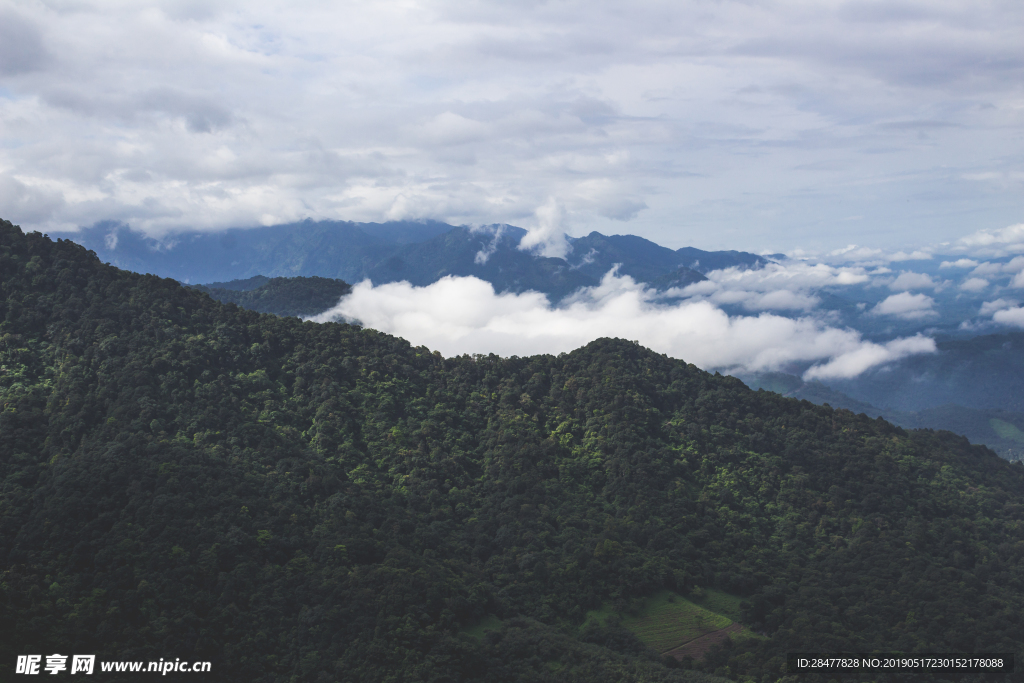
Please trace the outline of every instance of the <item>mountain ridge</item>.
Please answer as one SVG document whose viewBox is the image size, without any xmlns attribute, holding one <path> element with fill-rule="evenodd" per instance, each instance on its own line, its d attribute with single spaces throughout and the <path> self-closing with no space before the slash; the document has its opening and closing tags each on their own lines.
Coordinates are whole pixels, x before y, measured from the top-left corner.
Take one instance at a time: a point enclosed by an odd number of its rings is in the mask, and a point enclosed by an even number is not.
<svg viewBox="0 0 1024 683">
<path fill-rule="evenodd" d="M 150 272 L 188 283 L 242 280 L 259 275 L 267 277 L 320 276 L 353 283 L 368 279 L 377 284 L 405 280 L 422 287 L 448 275 L 478 277 L 492 283 L 498 291 L 540 291 L 558 300 L 581 287 L 598 286 L 602 277 L 618 263 L 621 273 L 657 287 L 682 286 L 705 279 L 702 273 L 714 267 L 759 267 L 768 262 L 764 258 L 742 252 L 706 252 L 689 247 L 673 251 L 637 236 L 606 236 L 596 233 L 568 240 L 573 248 L 566 258 L 545 257 L 519 248 L 525 229 L 501 224 L 474 228 L 429 221 L 421 222 L 362 223 L 307 220 L 299 223 L 261 228 L 231 229 L 217 233 L 182 233 L 159 240 L 143 236 L 121 225 L 99 224 L 72 237 L 113 265 L 138 272 Z"/>
</svg>

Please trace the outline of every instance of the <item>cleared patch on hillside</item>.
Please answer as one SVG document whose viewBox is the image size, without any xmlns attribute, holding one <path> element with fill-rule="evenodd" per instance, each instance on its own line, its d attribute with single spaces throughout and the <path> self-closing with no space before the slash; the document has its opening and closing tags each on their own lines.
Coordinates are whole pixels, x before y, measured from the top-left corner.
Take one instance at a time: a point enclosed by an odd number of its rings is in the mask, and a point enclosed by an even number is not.
<svg viewBox="0 0 1024 683">
<path fill-rule="evenodd" d="M 1020 443 L 1024 443 L 1024 432 L 1011 423 L 995 418 L 991 418 L 989 422 L 994 431 L 1002 438 Z"/>
<path fill-rule="evenodd" d="M 737 622 L 741 620 L 741 611 L 740 604 L 744 601 L 741 597 L 733 595 L 715 589 L 698 589 L 687 597 L 690 601 L 714 613 L 726 616 L 731 620 Z"/>
<path fill-rule="evenodd" d="M 664 653 L 702 636 L 730 626 L 734 621 L 723 614 L 717 613 L 670 591 L 665 590 L 634 603 L 629 614 L 616 614 L 609 604 L 598 610 L 588 612 L 587 620 L 607 624 L 612 617 L 617 617 L 622 626 L 634 632 L 639 639 L 660 653 Z M 725 605 L 731 609 L 731 605 L 722 598 L 715 599 Z"/>
<path fill-rule="evenodd" d="M 617 613 L 609 602 L 599 609 L 588 612 L 584 627 L 591 623 L 606 625 L 616 623 L 636 634 L 639 639 L 661 654 L 672 656 L 680 661 L 687 656 L 699 661 L 713 645 L 719 645 L 727 639 L 762 638 L 738 622 L 741 614 L 740 606 L 742 598 L 720 591 L 708 589 L 698 589 L 685 598 L 673 592 L 666 590 L 632 603 L 627 613 Z"/>
</svg>

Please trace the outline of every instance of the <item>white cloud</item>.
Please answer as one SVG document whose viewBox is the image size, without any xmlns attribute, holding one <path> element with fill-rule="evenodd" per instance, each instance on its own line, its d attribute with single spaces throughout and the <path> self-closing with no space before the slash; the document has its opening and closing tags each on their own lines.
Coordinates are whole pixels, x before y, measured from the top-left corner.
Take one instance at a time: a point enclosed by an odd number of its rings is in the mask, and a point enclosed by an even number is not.
<svg viewBox="0 0 1024 683">
<path fill-rule="evenodd" d="M 1024 256 L 1017 256 L 1006 263 L 988 262 L 988 261 L 978 264 L 973 270 L 971 274 L 975 276 L 992 278 L 1009 273 L 1016 274 L 1010 280 L 1009 287 L 1024 287 Z"/>
<path fill-rule="evenodd" d="M 871 309 L 873 314 L 893 316 L 908 320 L 916 320 L 938 315 L 933 309 L 934 299 L 923 294 L 911 294 L 907 292 L 891 295 Z"/>
<path fill-rule="evenodd" d="M 880 272 L 890 272 L 884 265 L 899 262 L 915 260 L 929 260 L 933 257 L 930 249 L 924 248 L 912 250 L 908 252 L 902 250 L 890 251 L 879 248 L 866 247 L 855 245 L 849 245 L 846 247 L 828 252 L 825 260 L 834 263 L 856 264 L 865 267 L 875 266 Z"/>
<path fill-rule="evenodd" d="M 564 258 L 570 249 L 564 228 L 565 208 L 552 196 L 547 202 L 536 210 L 536 220 L 534 224 L 523 237 L 518 248 L 525 251 L 532 251 L 542 256 Z"/>
<path fill-rule="evenodd" d="M 929 260 L 933 258 L 933 255 L 930 250 L 924 249 L 916 249 L 909 252 L 899 251 L 894 252 L 888 255 L 889 260 L 893 262 L 897 262 L 915 260 Z"/>
<path fill-rule="evenodd" d="M 813 367 L 806 371 L 803 376 L 804 380 L 839 378 L 852 378 L 871 368 L 898 360 L 908 356 L 923 353 L 932 353 L 936 351 L 934 339 L 918 335 L 913 337 L 893 340 L 883 345 L 867 342 L 854 351 L 841 355 L 825 364 Z"/>
<path fill-rule="evenodd" d="M 889 284 L 889 288 L 898 291 L 905 291 L 915 289 L 930 288 L 934 288 L 936 284 L 929 275 L 925 274 L 908 271 L 902 271 L 898 277 L 893 282 Z"/>
<path fill-rule="evenodd" d="M 475 254 L 474 262 L 479 265 L 484 265 L 495 252 L 506 226 L 501 225 L 499 226 L 478 226 L 470 228 L 471 232 L 482 232 L 492 234 L 492 240 Z"/>
<path fill-rule="evenodd" d="M 907 355 L 935 350 L 931 339 L 916 337 L 880 345 L 864 341 L 857 332 L 829 327 L 811 318 L 793 319 L 770 314 L 731 317 L 708 301 L 684 301 L 671 304 L 660 303 L 655 293 L 629 279 L 608 273 L 599 287 L 581 290 L 557 308 L 551 305 L 544 295 L 532 292 L 496 294 L 490 284 L 472 277 L 446 277 L 426 287 L 416 287 L 404 282 L 374 286 L 368 282 L 361 282 L 334 308 L 314 320 L 348 319 L 441 351 L 447 355 L 491 352 L 508 355 L 567 352 L 600 337 L 627 337 L 655 350 L 709 369 L 771 370 L 795 364 L 823 363 L 811 369 L 815 377 L 850 377 L 866 369 Z"/>
<path fill-rule="evenodd" d="M 979 292 L 988 287 L 990 283 L 986 280 L 981 278 L 972 277 L 964 281 L 959 285 L 960 289 L 970 292 Z"/>
<path fill-rule="evenodd" d="M 989 277 L 1001 274 L 1003 271 L 1003 264 L 988 262 L 979 263 L 970 274 L 974 276 L 985 277 Z"/>
<path fill-rule="evenodd" d="M 964 251 L 981 256 L 996 257 L 1024 252 L 1024 222 L 999 229 L 992 230 L 986 229 L 978 231 L 960 239 L 956 245 L 959 250 Z"/>
<path fill-rule="evenodd" d="M 1001 298 L 991 302 L 984 302 L 980 308 L 980 315 L 985 316 L 991 315 L 995 312 L 1017 306 L 1019 302 L 1015 300 L 1007 300 Z"/>
<path fill-rule="evenodd" d="M 768 263 L 763 268 L 749 269 L 734 267 L 706 273 L 707 280 L 691 284 L 681 289 L 672 288 L 664 295 L 704 298 L 716 304 L 738 304 L 751 311 L 770 310 L 800 310 L 809 311 L 818 305 L 819 300 L 812 292 L 823 287 L 855 285 L 867 282 L 869 278 L 862 267 L 835 267 L 820 263 L 814 264 L 797 261 L 786 261 L 782 263 Z"/>
<path fill-rule="evenodd" d="M 993 316 L 993 321 L 999 323 L 1007 325 L 1011 325 L 1024 328 L 1024 308 L 1016 307 L 1018 308 L 1010 308 L 998 311 Z"/>
<path fill-rule="evenodd" d="M 939 268 L 974 268 L 980 264 L 976 261 L 966 258 L 962 258 L 952 262 L 948 261 L 942 261 Z"/>
<path fill-rule="evenodd" d="M 1021 272 L 1024 268 L 1024 256 L 1016 256 L 1010 260 L 1010 261 L 1003 265 L 1004 272 Z"/>
</svg>

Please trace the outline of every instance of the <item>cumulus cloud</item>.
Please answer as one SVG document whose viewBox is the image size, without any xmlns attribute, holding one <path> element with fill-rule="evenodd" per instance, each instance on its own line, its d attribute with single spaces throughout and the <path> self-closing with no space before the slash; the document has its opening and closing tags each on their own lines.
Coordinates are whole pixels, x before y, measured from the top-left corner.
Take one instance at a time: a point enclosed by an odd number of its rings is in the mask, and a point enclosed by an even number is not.
<svg viewBox="0 0 1024 683">
<path fill-rule="evenodd" d="M 800 310 L 809 311 L 818 305 L 819 299 L 812 293 L 817 289 L 833 286 L 845 286 L 865 283 L 870 279 L 862 267 L 836 267 L 821 263 L 814 264 L 798 261 L 787 261 L 780 263 L 770 262 L 762 268 L 748 269 L 735 267 L 707 272 L 707 279 L 684 287 L 667 290 L 665 297 L 681 296 L 693 299 L 706 299 L 718 305 L 729 304 L 741 305 L 750 311 L 771 310 Z"/>
<path fill-rule="evenodd" d="M 942 261 L 939 267 L 944 269 L 949 268 L 974 268 L 980 264 L 976 261 L 966 258 L 962 258 L 955 261 Z"/>
<path fill-rule="evenodd" d="M 993 321 L 1001 324 L 1015 326 L 1024 328 L 1024 308 L 1017 307 L 1015 308 L 1009 308 L 995 312 L 993 316 Z"/>
<path fill-rule="evenodd" d="M 922 294 L 912 294 L 908 292 L 903 292 L 888 297 L 873 308 L 872 313 L 876 315 L 892 316 L 908 320 L 918 320 L 937 315 L 933 308 L 935 301 L 929 296 Z"/>
<path fill-rule="evenodd" d="M 965 280 L 959 286 L 962 290 L 975 293 L 979 292 L 988 287 L 990 283 L 986 279 L 973 277 Z"/>
<path fill-rule="evenodd" d="M 889 284 L 889 288 L 898 291 L 905 291 L 914 289 L 931 288 L 935 288 L 936 284 L 930 276 L 926 274 L 909 271 L 902 271 L 898 277 L 893 282 Z"/>
<path fill-rule="evenodd" d="M 919 335 L 912 337 L 893 340 L 884 344 L 864 343 L 856 350 L 839 356 L 826 363 L 811 368 L 803 374 L 805 380 L 855 377 L 870 368 L 895 361 L 908 356 L 923 353 L 932 353 L 937 350 L 933 339 Z"/>
<path fill-rule="evenodd" d="M 980 315 L 985 316 L 991 315 L 995 312 L 1010 308 L 1016 307 L 1019 303 L 1017 300 L 1007 300 L 1001 298 L 990 302 L 983 302 L 980 308 Z"/>
<path fill-rule="evenodd" d="M 523 237 L 518 248 L 525 251 L 532 251 L 542 256 L 564 258 L 568 252 L 570 247 L 564 231 L 564 223 L 565 210 L 562 204 L 552 197 L 543 205 L 536 210 L 536 220 L 534 224 Z"/>
<path fill-rule="evenodd" d="M 836 329 L 811 318 L 793 319 L 767 313 L 731 317 L 707 300 L 664 303 L 655 292 L 613 272 L 605 276 L 600 286 L 581 290 L 557 307 L 550 304 L 545 296 L 536 292 L 496 294 L 490 284 L 472 277 L 446 277 L 426 287 L 416 287 L 404 282 L 375 286 L 367 280 L 359 284 L 336 307 L 313 320 L 359 320 L 362 324 L 441 351 L 446 355 L 493 352 L 508 355 L 567 352 L 600 337 L 629 337 L 655 350 L 709 369 L 744 370 L 752 371 L 777 369 L 793 365 L 810 365 L 814 377 L 851 377 L 867 369 L 915 353 L 934 351 L 933 341 L 922 337 L 898 340 L 882 345 L 864 341 L 856 331 Z"/>
<path fill-rule="evenodd" d="M 999 229 L 985 229 L 977 231 L 958 240 L 956 248 L 979 256 L 996 257 L 1024 252 L 1024 222 Z"/>
<path fill-rule="evenodd" d="M 970 275 L 981 277 L 989 277 L 998 275 L 1003 273 L 1003 264 L 990 262 L 986 261 L 978 264 L 972 271 Z"/>
<path fill-rule="evenodd" d="M 1007 274 L 1013 274 L 1009 282 L 1009 287 L 1024 287 L 1024 256 L 1018 256 L 1005 263 L 988 261 L 982 262 L 976 265 L 970 274 L 977 278 L 990 278 L 1004 276 Z"/>
</svg>

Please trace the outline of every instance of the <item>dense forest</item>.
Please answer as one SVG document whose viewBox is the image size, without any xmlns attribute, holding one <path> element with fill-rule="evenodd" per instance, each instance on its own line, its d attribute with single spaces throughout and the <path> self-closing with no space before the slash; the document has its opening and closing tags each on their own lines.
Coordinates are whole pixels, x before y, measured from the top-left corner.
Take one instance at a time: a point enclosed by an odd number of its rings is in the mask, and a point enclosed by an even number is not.
<svg viewBox="0 0 1024 683">
<path fill-rule="evenodd" d="M 759 391 L 625 341 L 602 339 L 569 354 L 525 358 L 447 357 L 370 329 L 256 314 L 166 279 L 117 270 L 74 242 L 28 233 L 5 221 L 0 232 L 0 661 L 10 667 L 19 653 L 92 652 L 103 658 L 211 660 L 214 673 L 179 680 L 270 681 L 710 681 L 716 676 L 759 683 L 783 679 L 786 652 L 1020 652 L 1024 636 L 1024 468 L 948 432 L 906 431 L 884 421 Z M 658 594 L 698 601 L 711 594 L 736 597 L 736 618 L 753 635 L 725 639 L 698 658 L 666 658 L 623 619 Z"/>
</svg>

